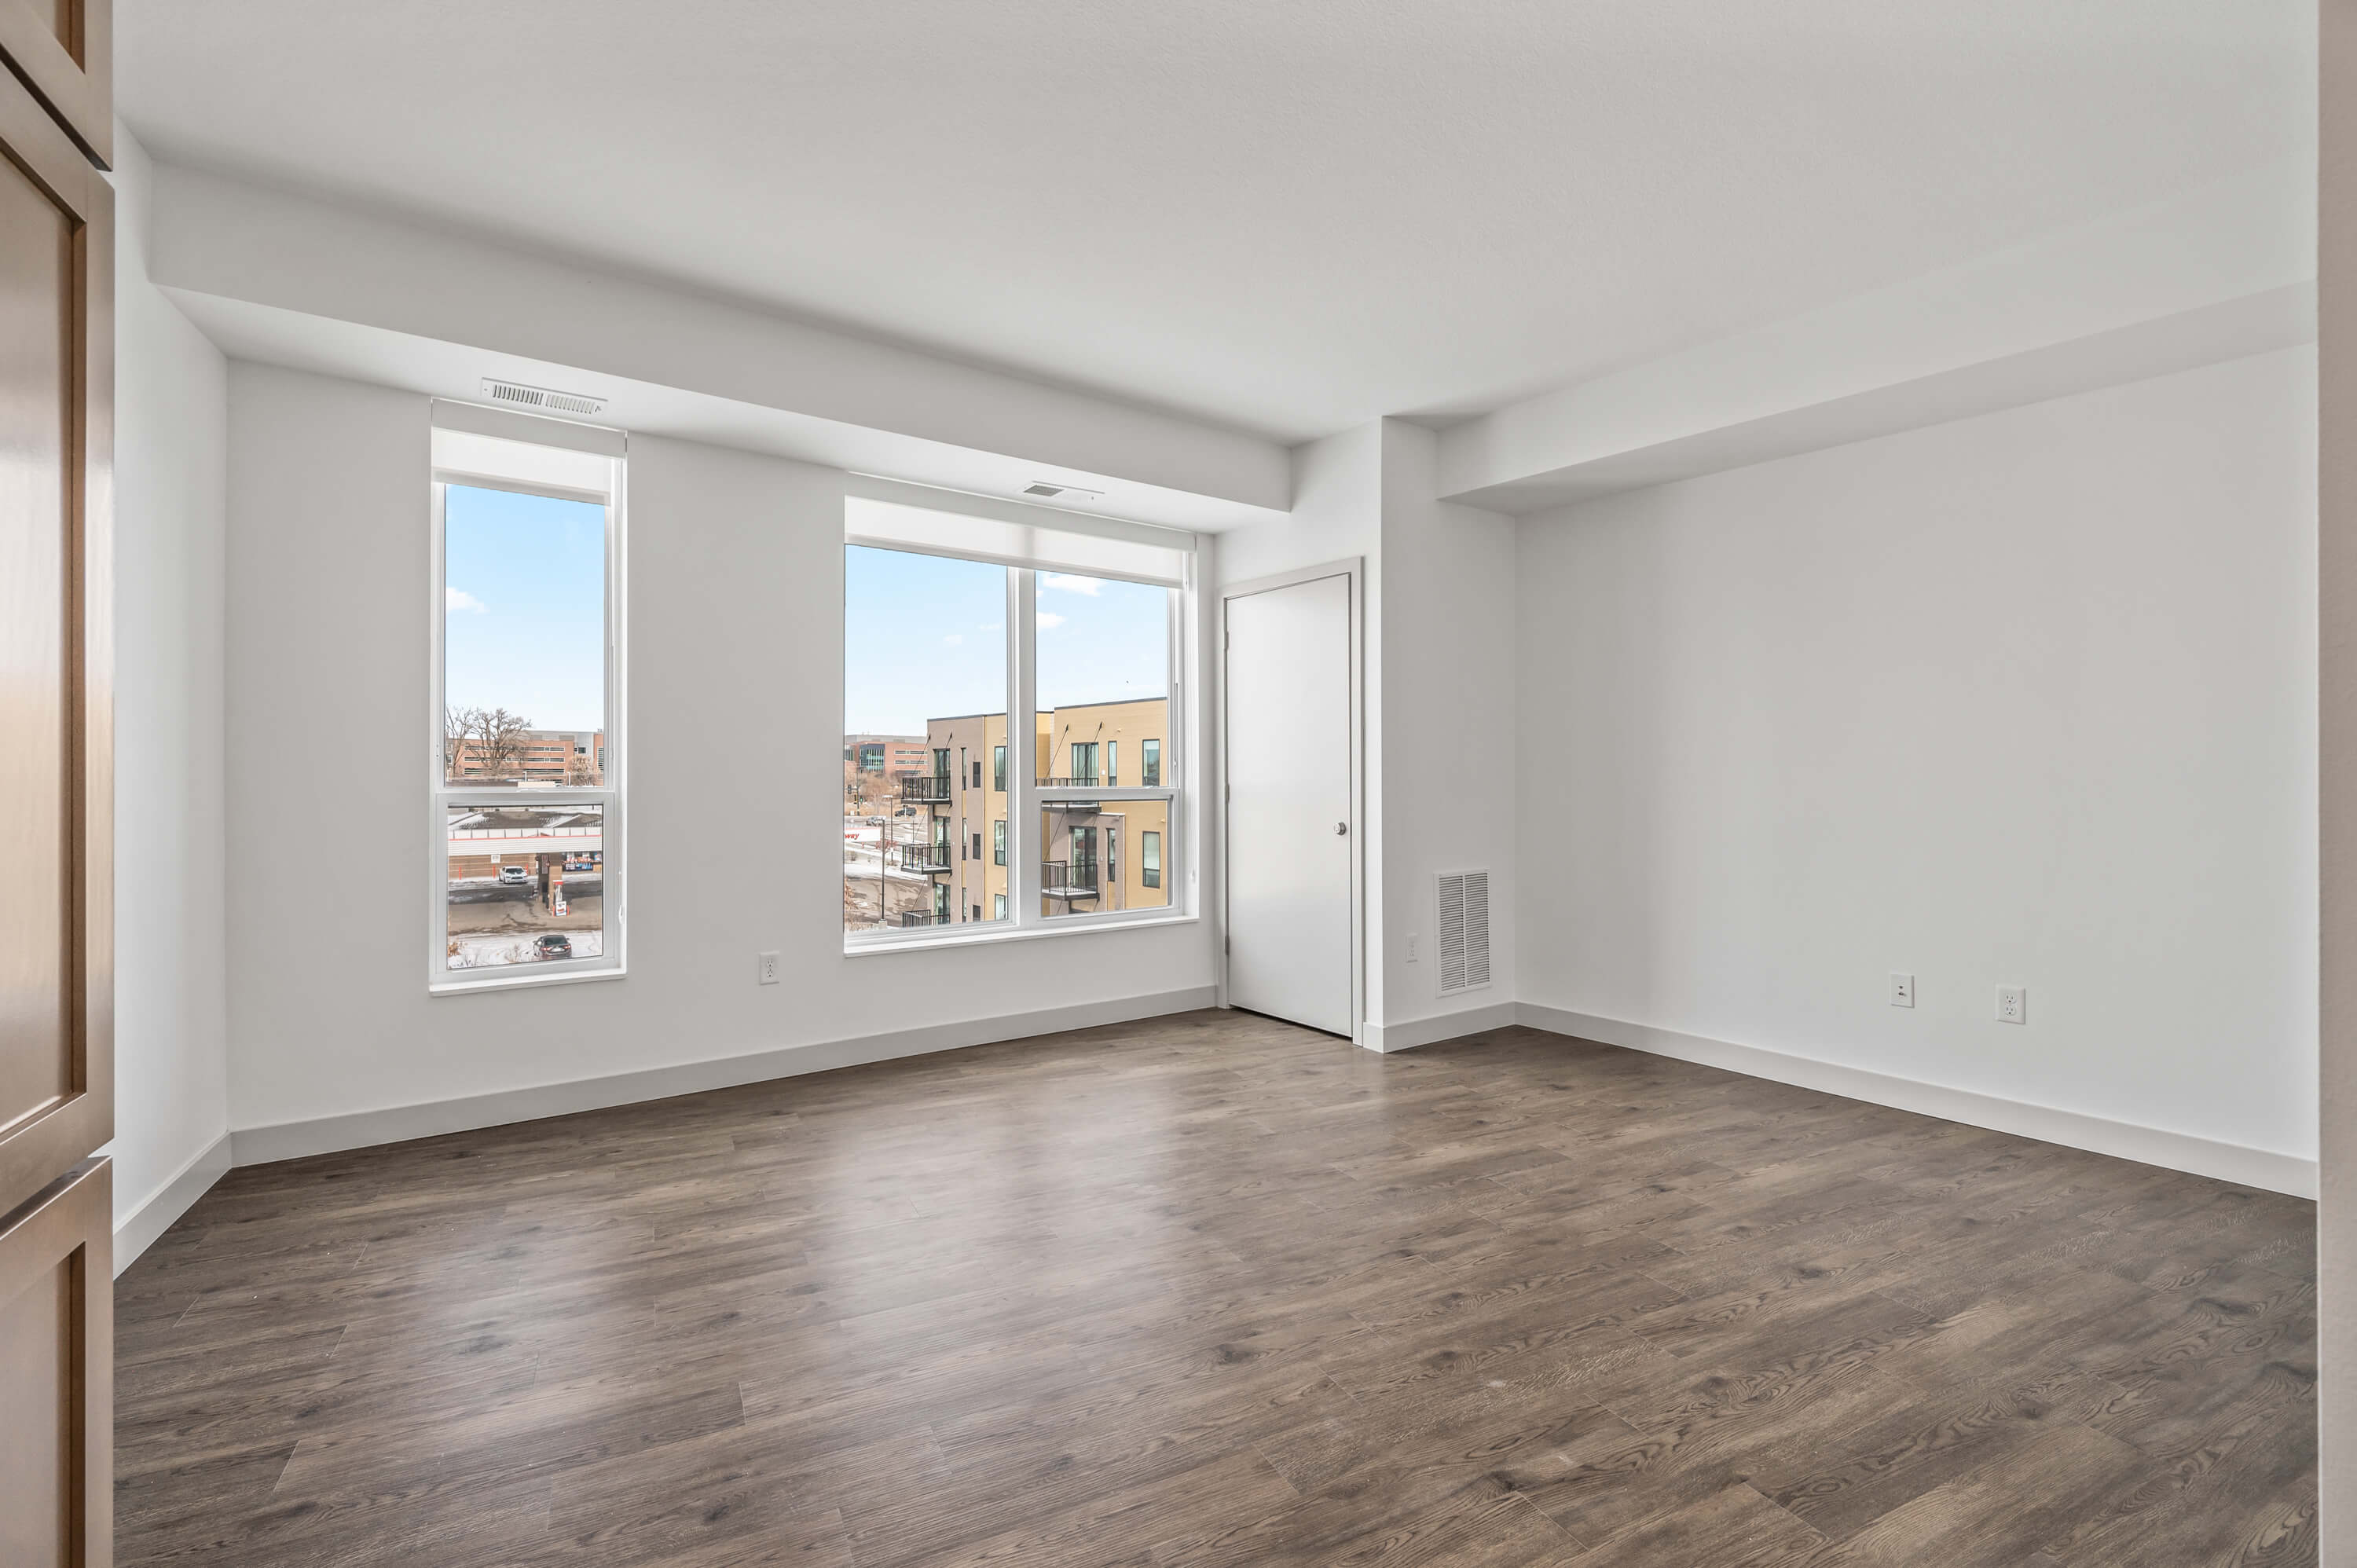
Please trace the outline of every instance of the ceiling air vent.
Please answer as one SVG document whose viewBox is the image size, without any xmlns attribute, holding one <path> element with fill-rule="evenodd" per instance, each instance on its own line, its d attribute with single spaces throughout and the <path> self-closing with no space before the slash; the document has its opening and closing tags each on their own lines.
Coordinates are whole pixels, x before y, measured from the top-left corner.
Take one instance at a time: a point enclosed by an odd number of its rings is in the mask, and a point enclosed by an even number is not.
<svg viewBox="0 0 2357 1568">
<path fill-rule="evenodd" d="M 1485 987 L 1491 983 L 1491 960 L 1488 873 L 1484 870 L 1438 875 L 1437 947 L 1439 961 L 1439 990 L 1442 994 Z"/>
<path fill-rule="evenodd" d="M 497 404 L 542 412 L 580 415 L 592 415 L 600 413 L 606 405 L 606 399 L 529 386 L 487 378 L 482 382 L 483 395 Z"/>
<path fill-rule="evenodd" d="M 1042 481 L 1036 481 L 1024 488 L 1020 493 L 1025 496 L 1044 499 L 1059 499 L 1074 501 L 1087 501 L 1102 499 L 1103 492 Z"/>
</svg>

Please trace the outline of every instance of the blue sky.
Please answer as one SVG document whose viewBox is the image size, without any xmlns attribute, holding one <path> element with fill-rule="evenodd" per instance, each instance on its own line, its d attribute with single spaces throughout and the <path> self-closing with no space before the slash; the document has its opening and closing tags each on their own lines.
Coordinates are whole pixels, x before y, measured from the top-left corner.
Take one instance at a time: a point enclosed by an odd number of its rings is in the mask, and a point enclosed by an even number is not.
<svg viewBox="0 0 2357 1568">
<path fill-rule="evenodd" d="M 1006 568 L 908 553 L 852 546 L 846 548 L 845 731 L 921 736 L 930 717 L 1006 711 Z M 1168 685 L 1167 589 L 1102 579 L 1041 574 L 1038 596 L 1038 693 L 1041 706 L 1164 695 Z"/>
<path fill-rule="evenodd" d="M 452 485 L 446 491 L 446 696 L 451 707 L 506 707 L 542 729 L 595 730 L 603 728 L 604 509 L 598 505 Z"/>
</svg>

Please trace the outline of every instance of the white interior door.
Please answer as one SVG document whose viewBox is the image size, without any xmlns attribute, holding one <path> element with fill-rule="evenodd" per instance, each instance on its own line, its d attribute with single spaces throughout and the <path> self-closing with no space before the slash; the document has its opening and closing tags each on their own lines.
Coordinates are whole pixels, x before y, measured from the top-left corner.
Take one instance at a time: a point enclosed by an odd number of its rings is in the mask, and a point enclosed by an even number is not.
<svg viewBox="0 0 2357 1568">
<path fill-rule="evenodd" d="M 1347 1036 L 1353 1036 L 1352 872 L 1356 832 L 1352 791 L 1351 579 L 1340 574 L 1225 600 L 1228 968 L 1231 1004 Z"/>
</svg>

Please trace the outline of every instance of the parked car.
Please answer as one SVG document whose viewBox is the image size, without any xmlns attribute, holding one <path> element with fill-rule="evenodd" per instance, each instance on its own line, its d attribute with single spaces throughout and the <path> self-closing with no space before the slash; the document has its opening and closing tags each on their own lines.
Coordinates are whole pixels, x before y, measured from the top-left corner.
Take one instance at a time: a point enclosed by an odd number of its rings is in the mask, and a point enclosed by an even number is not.
<svg viewBox="0 0 2357 1568">
<path fill-rule="evenodd" d="M 538 957 L 542 960 L 567 959 L 573 956 L 572 946 L 568 936 L 556 933 L 541 935 L 537 940 L 536 946 Z"/>
<path fill-rule="evenodd" d="M 521 886 L 528 884 L 532 880 L 530 872 L 522 866 L 501 866 L 499 875 L 500 884 L 511 886 Z"/>
</svg>

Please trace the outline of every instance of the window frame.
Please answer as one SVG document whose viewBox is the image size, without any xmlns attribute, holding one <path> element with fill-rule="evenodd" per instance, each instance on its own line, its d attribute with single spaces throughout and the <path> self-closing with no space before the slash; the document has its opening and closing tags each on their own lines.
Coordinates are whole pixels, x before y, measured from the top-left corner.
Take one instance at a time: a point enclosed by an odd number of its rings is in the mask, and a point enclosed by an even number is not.
<svg viewBox="0 0 2357 1568">
<path fill-rule="evenodd" d="M 627 731 L 627 446 L 620 433 L 577 427 L 612 440 L 612 449 L 535 438 L 505 426 L 487 430 L 470 422 L 449 426 L 520 443 L 588 453 L 608 463 L 608 484 L 603 496 L 569 487 L 429 465 L 428 678 L 428 901 L 426 983 L 429 994 L 444 995 L 574 982 L 624 978 L 627 974 L 626 735 Z M 447 746 L 447 491 L 451 485 L 603 505 L 605 516 L 603 784 L 596 786 L 560 785 L 529 789 L 472 788 L 449 781 Z M 599 956 L 463 971 L 448 968 L 448 813 L 455 809 L 524 803 L 539 806 L 595 805 L 600 808 L 600 952 Z"/>
<path fill-rule="evenodd" d="M 1127 577 L 1116 569 L 1092 570 L 1084 575 L 1166 590 L 1168 679 L 1159 784 L 1077 786 L 1044 784 L 1036 747 L 1036 644 L 1039 579 L 1061 568 L 1027 565 L 986 552 L 862 537 L 846 517 L 845 545 L 1003 566 L 1006 569 L 1006 809 L 1007 889 L 1008 917 L 964 925 L 847 930 L 842 934 L 846 956 L 1084 933 L 1089 930 L 1197 921 L 1193 814 L 1198 808 L 1191 746 L 1192 671 L 1198 660 L 1199 559 L 1193 535 L 995 499 L 927 491 L 914 502 L 912 487 L 863 479 L 847 493 L 916 504 L 935 514 L 987 517 L 1034 517 L 1046 528 L 1101 527 L 1122 537 L 1134 531 L 1184 556 L 1184 582 Z M 1162 904 L 1138 908 L 1048 914 L 1042 908 L 1039 820 L 1048 802 L 1060 800 L 1164 801 Z M 846 671 L 854 652 L 845 639 Z"/>
</svg>

